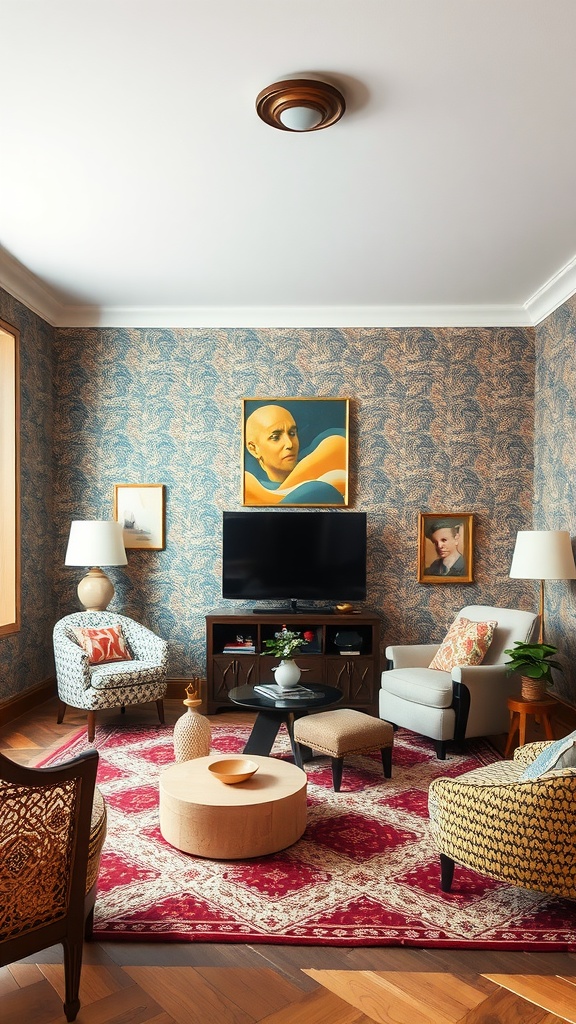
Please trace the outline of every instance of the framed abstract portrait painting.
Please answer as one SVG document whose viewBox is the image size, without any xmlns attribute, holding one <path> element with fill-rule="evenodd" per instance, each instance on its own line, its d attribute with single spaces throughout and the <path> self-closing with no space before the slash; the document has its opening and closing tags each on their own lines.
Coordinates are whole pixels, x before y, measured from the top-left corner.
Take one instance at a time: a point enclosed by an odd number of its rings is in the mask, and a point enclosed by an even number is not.
<svg viewBox="0 0 576 1024">
<path fill-rule="evenodd" d="M 469 583 L 473 581 L 473 515 L 469 513 L 419 513 L 418 534 L 418 583 Z"/>
<path fill-rule="evenodd" d="M 265 397 L 243 399 L 242 430 L 242 505 L 249 506 L 347 507 L 348 503 L 349 478 L 349 398 L 285 398 Z"/>
</svg>

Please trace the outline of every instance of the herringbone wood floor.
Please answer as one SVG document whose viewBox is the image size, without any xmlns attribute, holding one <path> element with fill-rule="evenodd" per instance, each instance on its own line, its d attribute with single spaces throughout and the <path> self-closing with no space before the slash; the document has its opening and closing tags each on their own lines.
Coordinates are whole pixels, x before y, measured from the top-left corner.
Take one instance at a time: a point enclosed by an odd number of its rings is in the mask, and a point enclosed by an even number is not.
<svg viewBox="0 0 576 1024">
<path fill-rule="evenodd" d="M 552 953 L 430 950 L 391 948 L 335 948 L 267 945 L 117 943 L 90 943 L 85 946 L 78 1024 L 375 1024 L 562 1024 L 565 1020 L 576 1024 L 576 954 Z M 50 1024 L 62 1021 L 63 972 L 59 947 L 54 947 L 26 960 L 0 969 L 0 1021 L 4 1024 Z M 81 712 L 68 711 L 63 726 L 56 726 L 56 703 L 51 701 L 0 729 L 0 750 L 22 763 L 35 764 L 85 723 Z M 128 708 L 125 721 L 154 720 L 155 708 Z M 173 722 L 182 711 L 180 701 L 167 701 L 167 721 Z M 112 722 L 117 712 L 102 713 Z"/>
</svg>

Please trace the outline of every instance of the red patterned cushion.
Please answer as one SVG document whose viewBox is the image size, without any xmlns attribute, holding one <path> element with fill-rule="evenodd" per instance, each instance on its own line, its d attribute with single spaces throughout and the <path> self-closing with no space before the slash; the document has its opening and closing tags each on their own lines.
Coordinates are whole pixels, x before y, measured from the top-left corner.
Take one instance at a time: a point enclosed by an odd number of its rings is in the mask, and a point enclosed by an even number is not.
<svg viewBox="0 0 576 1024">
<path fill-rule="evenodd" d="M 120 624 L 113 627 L 105 628 L 78 628 L 74 630 L 80 644 L 88 655 L 90 664 L 97 664 L 117 661 L 132 660 L 132 656 L 126 644 Z"/>
<path fill-rule="evenodd" d="M 492 641 L 494 631 L 498 623 L 494 620 L 479 623 L 460 616 L 453 622 L 437 653 L 428 668 L 449 671 L 460 665 L 476 665 L 481 663 Z"/>
</svg>

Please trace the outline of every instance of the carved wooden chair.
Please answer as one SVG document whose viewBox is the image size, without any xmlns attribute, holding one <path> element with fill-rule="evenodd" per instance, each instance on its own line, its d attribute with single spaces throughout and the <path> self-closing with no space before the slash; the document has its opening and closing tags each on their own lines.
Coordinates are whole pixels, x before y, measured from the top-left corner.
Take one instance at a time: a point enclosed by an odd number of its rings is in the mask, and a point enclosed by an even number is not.
<svg viewBox="0 0 576 1024">
<path fill-rule="evenodd" d="M 0 965 L 6 965 L 57 943 L 62 943 L 64 951 L 65 993 L 64 1011 L 68 1021 L 75 1021 L 80 1006 L 79 991 L 84 936 L 91 937 L 93 915 L 100 856 L 106 833 L 106 809 L 101 794 L 95 786 L 98 754 L 93 749 L 54 767 L 36 769 L 21 766 L 0 754 Z"/>
</svg>

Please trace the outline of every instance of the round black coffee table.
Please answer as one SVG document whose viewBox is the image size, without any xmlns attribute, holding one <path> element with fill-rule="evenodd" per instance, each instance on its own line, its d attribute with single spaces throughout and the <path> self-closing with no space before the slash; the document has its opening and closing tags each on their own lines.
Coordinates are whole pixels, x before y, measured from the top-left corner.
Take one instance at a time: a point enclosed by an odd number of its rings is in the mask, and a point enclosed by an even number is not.
<svg viewBox="0 0 576 1024">
<path fill-rule="evenodd" d="M 323 708 L 339 702 L 343 696 L 343 692 L 335 687 L 306 683 L 306 688 L 314 692 L 315 697 L 290 698 L 275 701 L 256 692 L 252 686 L 244 685 L 230 690 L 228 695 L 233 704 L 258 712 L 250 736 L 243 752 L 268 756 L 282 724 L 286 726 L 288 732 L 295 761 L 297 757 L 293 733 L 293 724 L 296 719 L 307 715 L 310 710 Z"/>
</svg>

